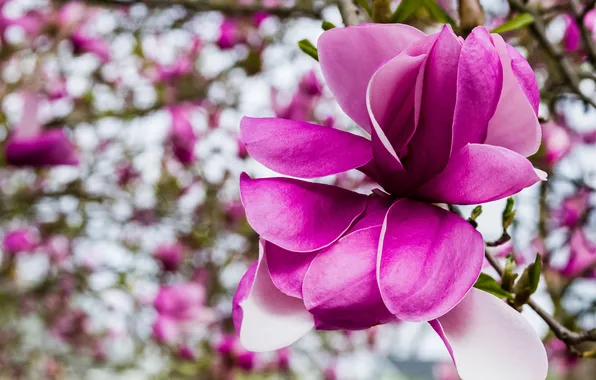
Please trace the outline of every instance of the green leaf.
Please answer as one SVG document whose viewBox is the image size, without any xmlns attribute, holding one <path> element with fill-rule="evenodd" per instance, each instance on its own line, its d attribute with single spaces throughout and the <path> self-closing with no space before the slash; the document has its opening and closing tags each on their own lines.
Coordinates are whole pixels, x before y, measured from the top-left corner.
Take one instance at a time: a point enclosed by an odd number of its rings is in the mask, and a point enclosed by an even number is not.
<svg viewBox="0 0 596 380">
<path fill-rule="evenodd" d="M 322 25 L 322 29 L 326 31 L 336 28 L 336 26 L 332 23 L 328 21 L 323 21 Z"/>
<path fill-rule="evenodd" d="M 504 272 L 502 276 L 501 287 L 505 290 L 510 292 L 513 288 L 515 281 L 519 274 L 514 273 L 515 267 L 516 269 L 516 264 L 512 254 L 509 254 L 505 265 Z"/>
<path fill-rule="evenodd" d="M 527 303 L 531 296 L 537 289 L 540 277 L 541 269 L 541 259 L 540 255 L 537 255 L 535 262 L 530 265 L 526 267 L 524 271 L 515 285 L 514 292 L 515 290 L 515 305 L 519 307 Z"/>
<path fill-rule="evenodd" d="M 529 25 L 530 25 L 534 22 L 534 18 L 531 14 L 527 13 L 522 13 L 507 21 L 500 26 L 492 30 L 492 33 L 503 33 L 511 31 L 518 30 L 524 28 Z"/>
<path fill-rule="evenodd" d="M 486 274 L 482 273 L 481 272 L 480 276 L 474 285 L 475 288 L 479 289 L 494 295 L 500 298 L 506 298 L 511 299 L 513 298 L 512 294 L 502 289 L 500 284 L 492 277 Z"/>
<path fill-rule="evenodd" d="M 447 12 L 437 4 L 435 0 L 421 0 L 423 1 L 417 0 L 422 2 L 430 14 L 431 18 L 436 21 L 442 23 L 449 24 L 453 27 L 456 27 L 455 21 L 451 18 Z"/>
<path fill-rule="evenodd" d="M 372 12 L 369 2 L 368 4 L 368 0 L 357 0 L 357 4 L 366 11 L 369 16 L 373 15 L 372 14 Z"/>
<path fill-rule="evenodd" d="M 318 61 L 318 51 L 316 47 L 308 40 L 304 39 L 298 42 L 298 44 L 299 48 L 305 53 L 312 57 L 314 59 Z"/>
<path fill-rule="evenodd" d="M 515 217 L 516 213 L 514 209 L 515 203 L 514 199 L 510 196 L 507 200 L 507 203 L 502 215 L 502 224 L 504 232 L 509 226 L 510 226 L 513 221 Z"/>
<path fill-rule="evenodd" d="M 536 292 L 540 279 L 540 278 L 542 267 L 541 255 L 537 254 L 534 264 L 533 264 L 529 267 L 529 271 L 530 289 L 532 294 Z"/>
<path fill-rule="evenodd" d="M 418 0 L 403 0 L 399 5 L 395 12 L 393 13 L 392 18 L 392 22 L 396 23 L 400 23 L 404 21 L 417 11 L 420 7 L 424 5 L 424 1 Z"/>
</svg>

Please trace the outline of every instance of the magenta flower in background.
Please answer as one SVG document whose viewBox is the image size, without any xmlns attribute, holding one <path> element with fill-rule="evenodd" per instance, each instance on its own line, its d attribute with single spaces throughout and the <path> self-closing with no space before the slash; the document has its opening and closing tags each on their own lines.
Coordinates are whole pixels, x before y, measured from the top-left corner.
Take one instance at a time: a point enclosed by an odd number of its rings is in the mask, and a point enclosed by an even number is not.
<svg viewBox="0 0 596 380">
<path fill-rule="evenodd" d="M 596 244 L 588 239 L 583 229 L 579 228 L 572 231 L 570 242 L 570 255 L 566 265 L 561 272 L 564 276 L 572 277 L 583 276 L 592 278 L 596 278 Z"/>
<path fill-rule="evenodd" d="M 220 49 L 227 50 L 232 48 L 239 44 L 246 43 L 246 37 L 242 31 L 239 23 L 236 19 L 226 18 L 222 23 L 220 27 L 220 33 L 216 43 Z"/>
<path fill-rule="evenodd" d="M 33 250 L 39 243 L 39 238 L 35 232 L 27 228 L 23 228 L 10 231 L 5 234 L 3 241 L 3 248 L 7 253 L 12 254 L 23 252 L 29 252 Z"/>
<path fill-rule="evenodd" d="M 39 35 L 46 23 L 45 16 L 41 13 L 35 10 L 32 10 L 17 18 L 12 18 L 6 17 L 2 9 L 0 9 L 0 34 L 2 34 L 2 38 L 4 38 L 4 34 L 9 27 L 20 27 L 28 37 L 31 38 Z"/>
<path fill-rule="evenodd" d="M 56 21 L 60 27 L 68 31 L 72 30 L 87 18 L 89 17 L 89 13 L 92 11 L 85 6 L 81 1 L 70 1 L 62 6 L 58 12 Z"/>
<path fill-rule="evenodd" d="M 195 159 L 194 149 L 197 141 L 197 137 L 191 124 L 189 118 L 189 108 L 184 105 L 170 107 L 170 113 L 172 120 L 172 124 L 170 132 L 170 139 L 174 155 L 181 164 L 188 165 L 194 163 Z"/>
<path fill-rule="evenodd" d="M 553 213 L 557 223 L 557 225 L 567 227 L 574 227 L 578 225 L 588 210 L 590 203 L 590 196 L 591 192 L 585 188 L 581 188 L 575 193 L 563 200 L 559 208 L 555 209 Z"/>
<path fill-rule="evenodd" d="M 176 320 L 193 320 L 200 319 L 206 310 L 205 302 L 206 296 L 204 287 L 200 284 L 191 282 L 183 283 L 162 286 L 160 289 L 154 301 L 154 307 L 160 315 Z"/>
<path fill-rule="evenodd" d="M 539 94 L 534 74 L 526 60 L 500 37 L 479 26 L 464 42 L 447 26 L 439 33 L 429 36 L 407 25 L 365 25 L 326 31 L 318 42 L 319 59 L 327 84 L 346 114 L 372 136 L 371 140 L 336 129 L 291 120 L 243 118 L 240 135 L 251 157 L 280 174 L 306 179 L 331 175 L 358 168 L 382 187 L 367 196 L 338 187 L 288 178 L 251 179 L 246 173 L 240 179 L 241 197 L 249 223 L 261 238 L 259 259 L 242 278 L 234 299 L 234 321 L 243 346 L 254 351 L 270 351 L 290 345 L 314 327 L 321 330 L 357 330 L 398 320 L 429 322 L 444 341 L 463 379 L 545 379 L 547 368 L 546 353 L 538 335 L 521 315 L 496 297 L 472 288 L 481 270 L 484 257 L 484 238 L 466 221 L 434 203 L 477 204 L 507 197 L 546 178 L 525 157 L 537 152 L 542 136 L 537 117 Z"/>
<path fill-rule="evenodd" d="M 167 271 L 174 271 L 178 270 L 180 264 L 183 259 L 185 247 L 177 242 L 173 244 L 164 244 L 159 246 L 156 250 L 154 254 L 155 259 L 160 262 L 163 268 Z"/>
<path fill-rule="evenodd" d="M 91 36 L 84 32 L 82 28 L 77 28 L 70 38 L 73 46 L 74 54 L 80 54 L 89 53 L 98 57 L 102 63 L 106 63 L 110 61 L 111 57 L 110 47 L 107 41 L 99 37 Z"/>
<path fill-rule="evenodd" d="M 178 339 L 180 335 L 180 331 L 178 322 L 171 318 L 163 315 L 158 315 L 157 319 L 153 322 L 152 331 L 153 338 L 157 341 L 161 343 L 168 344 L 174 344 Z"/>
<path fill-rule="evenodd" d="M 544 153 L 546 161 L 549 165 L 554 165 L 564 157 L 571 150 L 572 142 L 571 137 L 567 129 L 553 122 L 542 124 L 542 136 L 545 149 L 545 153 Z"/>
<path fill-rule="evenodd" d="M 273 107 L 276 117 L 290 120 L 305 121 L 310 118 L 317 101 L 322 94 L 322 84 L 318 79 L 316 75 L 313 71 L 310 71 L 301 78 L 299 85 L 298 90 L 294 95 L 288 105 L 284 106 L 279 105 L 277 101 L 277 89 L 272 89 L 272 101 Z"/>
<path fill-rule="evenodd" d="M 566 24 L 565 32 L 563 38 L 563 46 L 566 51 L 572 52 L 578 50 L 580 46 L 581 40 L 581 34 L 580 29 L 578 25 L 572 15 L 564 15 L 564 19 Z"/>
<path fill-rule="evenodd" d="M 55 129 L 44 131 L 42 125 L 39 121 L 38 116 L 39 104 L 41 99 L 39 95 L 26 90 L 23 94 L 24 99 L 23 114 L 20 123 L 16 125 L 15 129 L 5 145 L 5 155 L 7 163 L 14 166 L 28 166 L 37 167 L 67 165 L 78 165 L 79 160 L 74 146 L 63 129 Z"/>
</svg>

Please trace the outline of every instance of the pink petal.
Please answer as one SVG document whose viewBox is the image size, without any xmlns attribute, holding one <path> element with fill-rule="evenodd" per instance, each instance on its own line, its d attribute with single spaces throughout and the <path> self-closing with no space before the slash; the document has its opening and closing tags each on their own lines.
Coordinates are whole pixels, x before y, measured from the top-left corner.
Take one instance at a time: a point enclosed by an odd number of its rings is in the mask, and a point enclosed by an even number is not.
<svg viewBox="0 0 596 380">
<path fill-rule="evenodd" d="M 374 74 L 370 81 L 367 92 L 367 106 L 372 124 L 372 144 L 376 167 L 376 172 L 373 176 L 376 181 L 394 194 L 406 193 L 406 189 L 415 186 L 414 181 L 410 181 L 399 157 L 400 152 L 405 148 L 415 132 L 414 111 L 414 90 L 418 74 L 426 56 L 422 55 L 414 57 L 402 53 L 385 64 Z"/>
<path fill-rule="evenodd" d="M 483 143 L 486 138 L 488 123 L 494 114 L 499 100 L 503 82 L 503 74 L 499 55 L 491 40 L 490 34 L 484 27 L 476 27 L 465 41 L 462 50 L 458 70 L 457 97 L 455 108 L 452 151 L 457 151 L 468 143 Z"/>
<path fill-rule="evenodd" d="M 530 67 L 520 55 L 511 56 L 511 50 L 500 35 L 492 34 L 493 41 L 499 53 L 503 69 L 503 87 L 497 109 L 489 124 L 485 143 L 504 147 L 526 156 L 532 155 L 538 150 L 541 140 L 541 130 L 537 116 L 537 101 L 539 94 L 536 82 Z"/>
<path fill-rule="evenodd" d="M 453 357 L 460 376 L 464 379 L 503 380 L 543 380 L 547 377 L 548 365 L 546 351 L 539 337 L 529 323 L 522 315 L 494 296 L 473 288 L 464 299 L 454 308 L 446 314 L 438 319 L 439 326 L 444 330 L 440 334 L 449 350 L 453 352 Z"/>
<path fill-rule="evenodd" d="M 481 270 L 484 256 L 484 242 L 479 232 L 463 219 L 450 212 L 435 206 L 407 199 L 397 200 L 389 210 L 382 230 L 377 267 L 377 277 L 381 294 L 388 309 L 399 319 L 410 321 L 426 321 L 439 317 L 455 306 L 465 295 L 474 284 Z"/>
<path fill-rule="evenodd" d="M 531 162 L 521 155 L 505 148 L 482 144 L 468 144 L 457 153 L 453 155 L 447 166 L 443 171 L 417 190 L 420 197 L 431 202 L 461 204 L 478 204 L 492 201 L 513 195 L 527 187 L 545 179 L 545 173 L 538 171 L 532 166 Z"/>
<path fill-rule="evenodd" d="M 428 54 L 426 64 L 419 77 L 416 90 L 416 107 L 417 123 L 416 132 L 410 143 L 408 154 L 408 160 L 407 169 L 415 174 L 418 178 L 427 179 L 442 170 L 447 163 L 451 152 L 453 122 L 457 87 L 457 72 L 461 49 L 460 42 L 450 26 L 446 25 L 440 33 Z"/>
<path fill-rule="evenodd" d="M 234 300 L 234 309 L 233 313 L 236 327 L 240 337 L 240 341 L 244 348 L 256 352 L 273 351 L 287 346 L 293 343 L 314 327 L 314 321 L 312 316 L 305 308 L 303 302 L 299 299 L 285 295 L 277 289 L 271 280 L 267 263 L 267 259 L 261 243 L 260 257 L 252 283 L 250 279 L 252 270 L 249 270 L 240 284 Z"/>
<path fill-rule="evenodd" d="M 570 241 L 570 257 L 565 267 L 562 271 L 562 275 L 573 277 L 583 275 L 596 277 L 596 244 L 590 241 L 583 230 L 584 229 L 578 228 L 573 231 Z M 588 268 L 593 268 L 592 272 Z"/>
<path fill-rule="evenodd" d="M 408 25 L 384 24 L 371 24 L 354 27 L 336 28 L 323 33 L 318 42 L 319 59 L 322 71 L 327 84 L 345 113 L 364 129 L 370 132 L 370 123 L 366 105 L 366 92 L 369 80 L 378 68 L 413 43 L 425 37 L 424 33 Z"/>
<path fill-rule="evenodd" d="M 242 140 L 251 156 L 264 165 L 281 174 L 304 178 L 313 178 L 336 174 L 362 166 L 372 160 L 372 151 L 370 141 L 350 133 L 335 129 L 304 122 L 271 118 L 258 119 L 245 117 L 241 122 L 240 130 Z"/>
<path fill-rule="evenodd" d="M 314 316 L 320 324 L 333 326 L 337 329 L 357 330 L 366 328 L 395 319 L 383 304 L 375 276 L 378 245 L 381 226 L 367 228 L 354 232 L 345 236 L 332 245 L 322 250 L 312 262 L 304 278 L 303 293 L 305 306 Z"/>
<path fill-rule="evenodd" d="M 240 181 L 240 189 L 242 202 L 245 208 L 248 221 L 253 228 L 262 238 L 290 251 L 301 252 L 313 251 L 325 247 L 339 238 L 350 226 L 355 219 L 364 211 L 367 201 L 367 197 L 338 187 L 286 178 L 251 179 L 248 175 L 242 174 Z"/>
<path fill-rule="evenodd" d="M 302 298 L 302 287 L 304 277 L 312 261 L 317 255 L 319 251 L 307 253 L 300 253 L 288 251 L 269 242 L 266 242 L 266 251 L 269 271 L 272 281 L 278 289 L 286 295 L 298 298 Z"/>
</svg>

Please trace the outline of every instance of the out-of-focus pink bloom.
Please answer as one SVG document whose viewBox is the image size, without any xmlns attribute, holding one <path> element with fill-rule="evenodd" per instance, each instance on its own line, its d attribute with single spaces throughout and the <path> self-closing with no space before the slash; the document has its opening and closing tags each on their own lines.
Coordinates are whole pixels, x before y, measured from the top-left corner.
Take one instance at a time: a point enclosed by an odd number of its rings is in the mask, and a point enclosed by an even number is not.
<svg viewBox="0 0 596 380">
<path fill-rule="evenodd" d="M 545 179 L 544 173 L 535 170 L 527 158 L 540 147 L 541 131 L 537 116 L 540 95 L 533 70 L 521 54 L 500 37 L 479 26 L 463 41 L 447 25 L 438 33 L 429 36 L 405 24 L 356 26 L 325 31 L 318 41 L 319 61 L 327 85 L 344 112 L 371 135 L 371 140 L 340 130 L 305 122 L 267 118 L 243 118 L 239 131 L 251 157 L 280 174 L 303 179 L 282 177 L 253 179 L 244 173 L 240 179 L 240 193 L 249 224 L 261 236 L 259 260 L 244 274 L 234 298 L 233 319 L 243 346 L 258 353 L 288 346 L 311 330 L 359 330 L 398 320 L 429 323 L 442 339 L 463 379 L 545 379 L 549 365 L 542 342 L 528 321 L 499 298 L 473 287 L 483 266 L 485 244 L 481 235 L 466 220 L 435 205 L 436 203 L 477 204 L 504 198 Z M 360 168 L 380 186 L 369 196 L 338 187 L 304 180 L 338 174 Z"/>
<path fill-rule="evenodd" d="M 132 181 L 139 177 L 140 173 L 136 170 L 132 164 L 126 163 L 125 165 L 118 167 L 117 172 L 118 184 L 120 187 L 124 187 L 128 185 Z"/>
<path fill-rule="evenodd" d="M 153 338 L 157 341 L 161 343 L 167 344 L 171 344 L 175 343 L 178 339 L 180 332 L 177 321 L 167 316 L 159 314 L 153 324 L 152 328 Z"/>
<path fill-rule="evenodd" d="M 197 141 L 197 135 L 196 135 L 188 117 L 189 108 L 183 104 L 178 106 L 174 106 L 169 109 L 172 120 L 172 124 L 170 132 L 170 139 L 174 155 L 181 164 L 188 165 L 194 163 L 195 159 L 194 149 Z"/>
<path fill-rule="evenodd" d="M 77 54 L 90 53 L 98 57 L 102 63 L 106 63 L 110 61 L 111 58 L 110 47 L 107 41 L 99 37 L 90 36 L 80 28 L 74 32 L 70 38 L 73 46 L 74 53 Z"/>
<path fill-rule="evenodd" d="M 571 370 L 580 362 L 578 358 L 568 352 L 566 344 L 562 341 L 556 338 L 552 338 L 546 345 L 547 352 L 549 357 L 549 362 L 551 363 L 551 367 L 557 373 L 561 375 L 567 374 Z"/>
<path fill-rule="evenodd" d="M 330 365 L 324 370 L 323 375 L 324 380 L 336 380 L 338 379 L 337 372 L 335 365 Z"/>
<path fill-rule="evenodd" d="M 3 243 L 3 247 L 6 252 L 10 254 L 13 254 L 21 252 L 29 252 L 33 250 L 39 243 L 39 239 L 36 233 L 31 230 L 27 228 L 22 228 L 24 229 L 19 229 L 8 232 L 4 237 Z"/>
<path fill-rule="evenodd" d="M 272 95 L 272 102 L 276 117 L 292 120 L 303 121 L 307 121 L 310 117 L 313 111 L 317 101 L 322 92 L 322 85 L 312 70 L 302 77 L 297 91 L 294 95 L 290 103 L 286 106 L 280 106 L 277 101 L 277 90 L 273 88 Z"/>
<path fill-rule="evenodd" d="M 239 347 L 236 353 L 235 352 L 236 365 L 240 368 L 246 371 L 250 371 L 255 368 L 256 361 L 256 357 L 255 353 L 242 349 L 240 345 Z"/>
<path fill-rule="evenodd" d="M 69 165 L 78 165 L 79 161 L 74 147 L 63 129 L 55 129 L 43 131 L 42 126 L 38 119 L 38 114 L 40 99 L 39 95 L 30 91 L 25 91 L 23 95 L 24 96 L 23 117 L 8 140 L 5 146 L 5 155 L 7 163 L 14 166 L 30 166 L 35 167 Z"/>
<path fill-rule="evenodd" d="M 287 348 L 283 348 L 277 351 L 277 367 L 280 371 L 285 372 L 289 371 L 290 369 L 290 350 Z"/>
<path fill-rule="evenodd" d="M 234 335 L 228 334 L 224 334 L 217 342 L 215 345 L 215 348 L 218 353 L 222 355 L 231 355 L 233 351 L 237 341 L 237 339 Z"/>
<path fill-rule="evenodd" d="M 68 31 L 72 30 L 76 27 L 88 17 L 88 13 L 90 10 L 80 1 L 70 1 L 62 6 L 58 12 L 57 18 L 57 22 L 60 27 Z"/>
<path fill-rule="evenodd" d="M 299 84 L 299 88 L 301 92 L 302 92 L 306 95 L 313 96 L 318 96 L 322 95 L 323 86 L 317 77 L 314 71 L 310 71 L 303 76 Z"/>
<path fill-rule="evenodd" d="M 245 145 L 240 138 L 237 140 L 238 150 L 238 157 L 242 159 L 245 159 L 248 155 Z"/>
<path fill-rule="evenodd" d="M 216 351 L 221 355 L 229 359 L 238 367 L 246 371 L 250 371 L 255 367 L 256 361 L 256 357 L 255 353 L 246 350 L 240 345 L 237 337 L 229 334 L 224 334 L 215 346 Z"/>
<path fill-rule="evenodd" d="M 260 27 L 260 26 L 266 19 L 270 17 L 269 13 L 265 12 L 256 12 L 253 16 L 253 21 L 256 28 Z"/>
<path fill-rule="evenodd" d="M 582 228 L 577 228 L 572 232 L 570 242 L 570 255 L 566 265 L 561 272 L 564 276 L 573 277 L 579 276 L 592 277 L 596 277 L 596 243 L 589 240 Z"/>
<path fill-rule="evenodd" d="M 156 250 L 154 254 L 155 259 L 160 262 L 163 267 L 166 271 L 175 271 L 178 269 L 181 262 L 184 256 L 185 247 L 178 243 L 172 244 L 163 244 L 159 246 Z"/>
<path fill-rule="evenodd" d="M 581 36 L 580 29 L 572 15 L 564 15 L 564 19 L 566 24 L 566 28 L 563 39 L 563 46 L 566 51 L 572 52 L 578 50 L 580 46 Z"/>
<path fill-rule="evenodd" d="M 566 155 L 571 150 L 572 142 L 569 132 L 563 127 L 553 122 L 549 122 L 542 125 L 543 140 L 545 151 L 545 159 L 549 165 L 554 165 Z"/>
<path fill-rule="evenodd" d="M 587 210 L 590 205 L 589 200 L 591 192 L 587 189 L 581 187 L 577 192 L 563 200 L 559 208 L 553 211 L 558 226 L 571 227 L 577 226 L 581 221 Z"/>
<path fill-rule="evenodd" d="M 239 44 L 246 43 L 246 37 L 242 31 L 241 26 L 237 20 L 229 18 L 226 18 L 220 26 L 220 33 L 218 39 L 216 43 L 220 49 L 227 50 L 232 48 Z"/>
<path fill-rule="evenodd" d="M 180 283 L 161 287 L 154 301 L 154 306 L 158 313 L 162 314 L 177 320 L 186 320 L 198 318 L 205 307 L 205 290 L 202 285 L 195 283 Z"/>
<path fill-rule="evenodd" d="M 4 34 L 8 28 L 13 27 L 18 27 L 22 28 L 26 35 L 30 38 L 39 35 L 46 22 L 45 18 L 43 14 L 34 10 L 32 10 L 19 17 L 15 18 L 8 18 L 4 16 L 4 12 L 0 12 L 0 34 Z"/>
<path fill-rule="evenodd" d="M 69 257 L 71 252 L 70 247 L 70 241 L 64 236 L 59 235 L 55 235 L 47 239 L 44 243 L 44 247 L 48 256 L 53 264 L 59 265 L 63 264 L 65 260 Z"/>
<path fill-rule="evenodd" d="M 178 355 L 182 358 L 189 361 L 194 361 L 197 359 L 197 355 L 195 350 L 191 347 L 187 345 L 184 345 L 180 347 L 178 351 Z"/>
<path fill-rule="evenodd" d="M 433 368 L 433 375 L 435 380 L 460 380 L 457 370 L 453 363 L 449 362 L 444 362 L 436 364 Z"/>
<path fill-rule="evenodd" d="M 161 83 L 175 80 L 191 73 L 194 69 L 193 65 L 193 61 L 188 57 L 179 57 L 173 64 L 167 65 L 156 65 L 155 72 L 153 78 L 154 83 Z"/>
</svg>

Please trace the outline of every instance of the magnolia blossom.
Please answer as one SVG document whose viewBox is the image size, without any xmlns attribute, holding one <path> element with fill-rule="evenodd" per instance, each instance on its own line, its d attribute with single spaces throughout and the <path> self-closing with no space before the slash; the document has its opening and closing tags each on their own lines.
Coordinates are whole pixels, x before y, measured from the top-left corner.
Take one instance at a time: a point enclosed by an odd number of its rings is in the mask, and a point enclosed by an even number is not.
<svg viewBox="0 0 596 380">
<path fill-rule="evenodd" d="M 314 71 L 310 71 L 302 77 L 297 91 L 288 105 L 284 106 L 280 106 L 277 101 L 277 90 L 273 88 L 272 95 L 272 102 L 276 117 L 287 119 L 303 121 L 310 119 L 312 113 L 317 101 L 322 94 L 322 84 L 318 79 Z"/>
<path fill-rule="evenodd" d="M 178 268 L 182 260 L 183 260 L 185 247 L 180 244 L 164 244 L 159 246 L 155 251 L 154 256 L 161 264 L 166 271 L 176 271 Z"/>
<path fill-rule="evenodd" d="M 197 141 L 197 137 L 191 124 L 188 115 L 188 107 L 184 106 L 175 106 L 170 108 L 170 114 L 172 118 L 172 124 L 170 132 L 170 139 L 175 157 L 177 158 L 179 162 L 185 165 L 192 164 L 196 158 L 194 152 L 195 145 Z"/>
<path fill-rule="evenodd" d="M 228 18 L 223 21 L 220 27 L 220 33 L 216 43 L 220 49 L 226 50 L 234 47 L 239 44 L 246 43 L 246 38 L 245 34 L 242 30 L 241 26 L 237 20 Z"/>
<path fill-rule="evenodd" d="M 558 209 L 555 209 L 553 213 L 558 226 L 571 227 L 577 226 L 585 215 L 590 205 L 590 196 L 591 192 L 587 188 L 582 188 L 570 196 L 565 198 Z"/>
<path fill-rule="evenodd" d="M 579 49 L 581 45 L 581 32 L 579 27 L 575 19 L 572 15 L 567 14 L 563 16 L 566 27 L 562 42 L 565 50 L 570 51 L 575 51 Z M 592 34 L 592 39 L 596 40 L 596 10 L 590 10 L 585 16 L 583 21 L 585 26 Z"/>
<path fill-rule="evenodd" d="M 3 249 L 8 253 L 15 254 L 13 253 L 32 251 L 39 243 L 37 235 L 34 232 L 27 228 L 26 228 L 9 231 L 4 237 L 3 244 Z"/>
<path fill-rule="evenodd" d="M 249 223 L 261 238 L 259 259 L 242 278 L 234 299 L 233 319 L 244 347 L 254 351 L 269 351 L 290 345 L 314 327 L 320 330 L 356 330 L 394 321 L 428 322 L 442 338 L 463 380 L 544 380 L 547 370 L 546 350 L 532 327 L 521 315 L 493 295 L 472 288 L 482 268 L 485 245 L 481 235 L 467 221 L 434 204 L 479 204 L 509 196 L 546 178 L 543 173 L 536 171 L 526 157 L 536 152 L 542 137 L 537 117 L 539 94 L 533 71 L 520 53 L 484 28 L 476 28 L 465 41 L 457 37 L 449 26 L 429 37 L 411 26 L 392 24 L 333 29 L 324 33 L 317 43 L 321 67 L 328 86 L 345 113 L 371 135 L 370 139 L 327 127 L 292 120 L 244 118 L 241 124 L 241 137 L 251 157 L 280 174 L 309 180 L 358 168 L 380 185 L 368 196 L 334 186 L 288 178 L 252 179 L 244 173 L 240 180 L 241 197 Z"/>
<path fill-rule="evenodd" d="M 552 165 L 556 164 L 560 160 L 570 151 L 572 144 L 572 139 L 567 129 L 553 122 L 542 124 L 543 139 L 545 151 L 544 154 L 547 164 Z"/>
<path fill-rule="evenodd" d="M 111 58 L 110 46 L 107 41 L 99 37 L 91 36 L 84 31 L 83 28 L 79 28 L 71 35 L 71 40 L 75 54 L 91 53 L 99 58 L 102 63 L 107 63 Z"/>
<path fill-rule="evenodd" d="M 13 133 L 5 145 L 5 156 L 8 163 L 15 166 L 31 166 L 36 167 L 66 165 L 78 165 L 79 161 L 74 146 L 63 129 L 53 129 L 44 131 L 38 117 L 40 99 L 39 95 L 33 92 L 27 91 L 23 94 L 24 98 L 23 115 L 20 122 L 16 127 Z"/>
<path fill-rule="evenodd" d="M 590 241 L 581 227 L 572 232 L 570 242 L 570 255 L 566 265 L 561 272 L 563 275 L 571 277 L 583 276 L 596 278 L 596 243 Z"/>
</svg>

